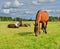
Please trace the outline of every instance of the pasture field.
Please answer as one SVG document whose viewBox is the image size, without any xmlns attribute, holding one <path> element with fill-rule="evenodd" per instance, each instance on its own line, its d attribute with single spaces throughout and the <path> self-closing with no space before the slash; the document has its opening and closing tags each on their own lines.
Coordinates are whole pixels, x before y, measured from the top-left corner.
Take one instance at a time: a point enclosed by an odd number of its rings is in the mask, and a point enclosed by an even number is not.
<svg viewBox="0 0 60 49">
<path fill-rule="evenodd" d="M 31 24 L 31 27 L 26 27 L 12 28 L 7 28 L 7 25 L 11 23 L 17 23 L 13 21 L 0 21 L 0 49 L 60 49 L 60 22 L 49 22 L 48 25 L 47 30 L 48 34 L 43 33 L 42 29 L 41 32 L 41 34 L 39 36 L 35 37 L 34 34 L 34 22 L 32 21 L 25 21 L 22 23 L 27 23 Z"/>
</svg>

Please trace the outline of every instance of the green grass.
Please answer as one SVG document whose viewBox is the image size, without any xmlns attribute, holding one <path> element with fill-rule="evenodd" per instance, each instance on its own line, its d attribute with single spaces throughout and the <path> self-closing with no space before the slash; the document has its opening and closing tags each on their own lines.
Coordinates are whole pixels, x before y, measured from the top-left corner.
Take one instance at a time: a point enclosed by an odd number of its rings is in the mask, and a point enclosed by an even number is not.
<svg viewBox="0 0 60 49">
<path fill-rule="evenodd" d="M 10 22 L 7 21 L 7 22 L 0 21 L 0 49 L 60 49 L 60 22 L 49 22 L 48 25 L 47 30 L 48 34 L 43 33 L 42 29 L 41 32 L 41 34 L 39 36 L 35 37 L 34 34 L 34 22 L 29 22 L 31 21 L 27 22 L 29 21 L 22 22 L 25 23 L 30 23 L 31 25 L 31 27 L 26 27 L 12 28 L 7 28 L 7 25 L 10 23 L 16 23 L 12 21 Z"/>
</svg>

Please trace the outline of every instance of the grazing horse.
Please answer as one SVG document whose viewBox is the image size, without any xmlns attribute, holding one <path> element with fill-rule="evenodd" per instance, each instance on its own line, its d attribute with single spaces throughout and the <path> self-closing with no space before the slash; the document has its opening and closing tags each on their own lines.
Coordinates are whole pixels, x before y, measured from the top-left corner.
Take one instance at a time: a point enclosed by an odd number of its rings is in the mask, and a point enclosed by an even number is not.
<svg viewBox="0 0 60 49">
<path fill-rule="evenodd" d="M 41 28 L 43 31 L 44 32 L 47 34 L 47 31 L 46 31 L 48 19 L 49 19 L 48 12 L 46 11 L 39 10 L 36 15 L 35 25 L 34 28 L 35 36 L 37 36 L 40 32 L 40 23 L 42 23 L 42 27 Z"/>
</svg>

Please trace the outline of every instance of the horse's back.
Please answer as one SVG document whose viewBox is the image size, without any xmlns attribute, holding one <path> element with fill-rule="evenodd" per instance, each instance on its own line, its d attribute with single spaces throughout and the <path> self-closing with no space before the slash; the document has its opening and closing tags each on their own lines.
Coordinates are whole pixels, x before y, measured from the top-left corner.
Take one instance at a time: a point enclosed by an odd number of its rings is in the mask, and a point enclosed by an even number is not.
<svg viewBox="0 0 60 49">
<path fill-rule="evenodd" d="M 39 11 L 37 15 L 37 20 L 42 21 L 48 21 L 49 17 L 48 16 L 48 12 L 46 11 Z"/>
<path fill-rule="evenodd" d="M 49 17 L 48 16 L 48 12 L 47 11 L 43 11 L 42 13 L 41 11 L 41 20 L 44 21 L 48 21 Z"/>
</svg>

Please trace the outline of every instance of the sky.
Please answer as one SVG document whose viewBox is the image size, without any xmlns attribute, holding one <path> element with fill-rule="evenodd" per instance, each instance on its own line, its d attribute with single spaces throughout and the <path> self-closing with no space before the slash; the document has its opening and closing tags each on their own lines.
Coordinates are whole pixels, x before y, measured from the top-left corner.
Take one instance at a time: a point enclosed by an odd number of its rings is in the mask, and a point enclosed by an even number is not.
<svg viewBox="0 0 60 49">
<path fill-rule="evenodd" d="M 17 17 L 25 18 L 30 19 L 30 18 L 35 19 L 37 11 L 39 10 L 43 10 L 48 11 L 50 17 L 51 16 L 58 16 L 59 18 L 60 14 L 60 0 L 0 0 L 0 16 L 9 16 L 10 17 L 11 15 L 12 18 Z"/>
</svg>

